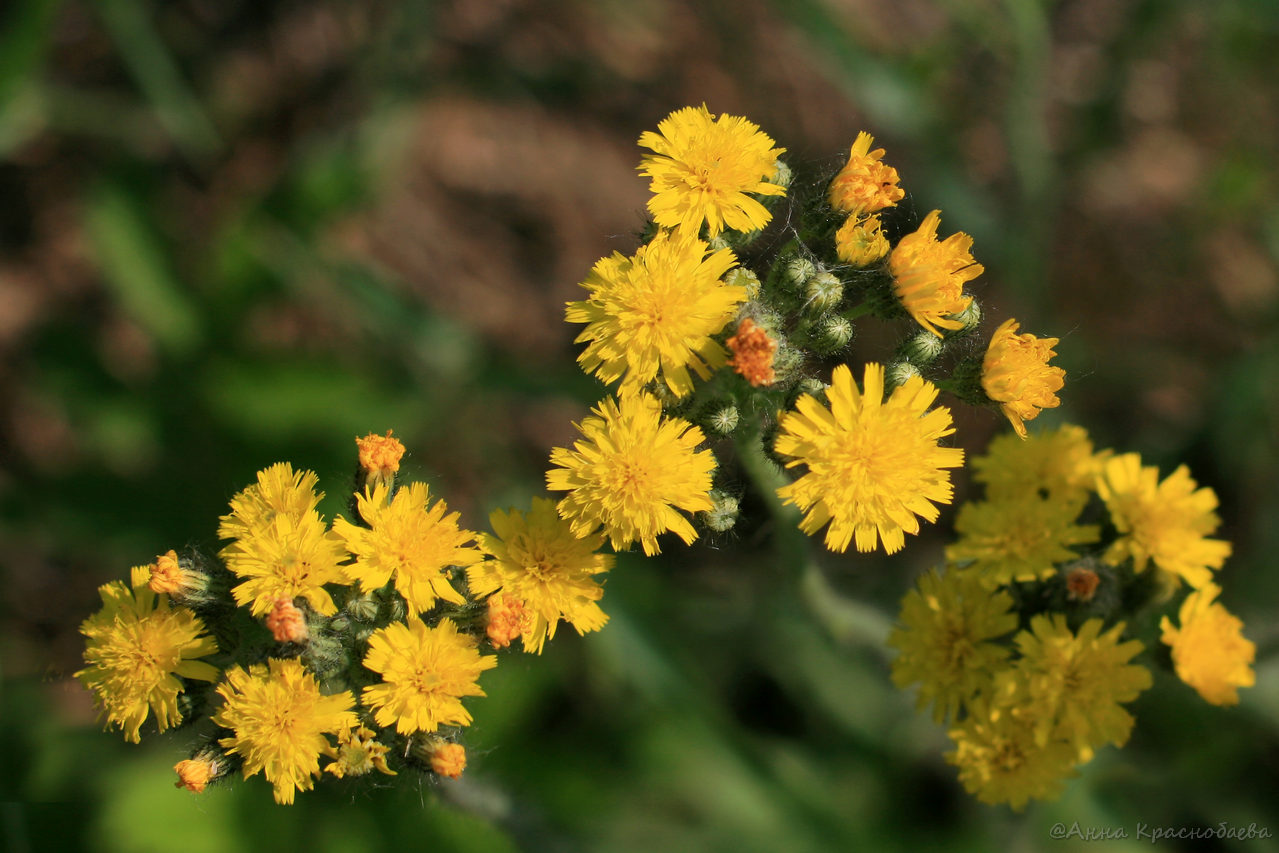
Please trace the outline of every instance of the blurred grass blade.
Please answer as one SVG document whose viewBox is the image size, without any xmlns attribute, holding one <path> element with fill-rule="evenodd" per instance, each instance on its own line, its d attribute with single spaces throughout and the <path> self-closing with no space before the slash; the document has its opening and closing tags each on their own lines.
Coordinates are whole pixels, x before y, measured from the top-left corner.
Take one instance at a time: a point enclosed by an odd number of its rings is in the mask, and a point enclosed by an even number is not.
<svg viewBox="0 0 1279 853">
<path fill-rule="evenodd" d="M 30 97 L 24 98 L 33 70 L 43 57 L 56 12 L 61 4 L 61 0 L 29 0 L 9 8 L 0 18 L 0 157 L 19 144 L 39 127 L 38 106 L 31 103 Z"/>
<path fill-rule="evenodd" d="M 193 159 L 203 159 L 217 153 L 222 145 L 215 128 L 182 78 L 180 71 L 152 22 L 154 10 L 146 0 L 100 0 L 96 5 L 98 13 L 113 39 L 122 58 L 147 97 L 152 102 L 160 121 L 186 155 Z"/>
<path fill-rule="evenodd" d="M 160 236 L 151 227 L 137 201 L 124 188 L 112 183 L 103 183 L 89 197 L 86 215 L 86 227 L 106 282 L 124 308 L 163 348 L 178 354 L 188 352 L 199 345 L 202 333 L 197 313 L 184 294 L 167 263 Z"/>
</svg>

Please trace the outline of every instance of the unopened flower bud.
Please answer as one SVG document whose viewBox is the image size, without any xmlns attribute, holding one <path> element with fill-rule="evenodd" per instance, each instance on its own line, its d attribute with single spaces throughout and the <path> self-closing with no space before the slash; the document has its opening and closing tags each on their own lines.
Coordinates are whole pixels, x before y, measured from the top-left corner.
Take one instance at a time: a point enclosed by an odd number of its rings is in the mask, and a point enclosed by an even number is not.
<svg viewBox="0 0 1279 853">
<path fill-rule="evenodd" d="M 1087 602 L 1092 600 L 1100 583 L 1100 578 L 1096 572 L 1084 567 L 1075 567 L 1066 574 L 1067 597 L 1074 601 Z"/>
<path fill-rule="evenodd" d="M 382 436 L 372 433 L 362 438 L 356 438 L 360 471 L 357 480 L 357 491 L 361 491 L 366 487 L 372 489 L 381 484 L 392 485 L 405 449 L 403 444 L 392 436 L 392 430 L 388 430 L 386 435 Z"/>
<path fill-rule="evenodd" d="M 739 412 L 735 405 L 726 405 L 712 412 L 707 421 L 707 427 L 713 431 L 722 435 L 729 435 L 735 430 L 739 423 Z"/>
<path fill-rule="evenodd" d="M 779 159 L 775 161 L 775 173 L 767 182 L 782 187 L 788 188 L 793 180 L 793 172 L 789 166 L 783 161 Z"/>
<path fill-rule="evenodd" d="M 903 348 L 904 353 L 911 362 L 926 365 L 932 363 L 942 353 L 944 346 L 943 339 L 928 331 L 924 330 L 919 332 L 913 337 L 907 341 Z"/>
<path fill-rule="evenodd" d="M 969 303 L 965 309 L 953 317 L 962 324 L 965 331 L 970 331 L 976 328 L 980 323 L 982 316 L 982 312 L 979 304 L 976 299 L 971 299 Z"/>
<path fill-rule="evenodd" d="M 854 334 L 853 324 L 845 317 L 837 315 L 829 315 L 821 321 L 815 342 L 820 351 L 827 354 L 836 352 L 848 345 Z"/>
<path fill-rule="evenodd" d="M 828 272 L 821 272 L 809 278 L 805 285 L 806 309 L 818 314 L 823 314 L 834 309 L 843 298 L 844 293 L 842 284 L 836 276 Z"/>
<path fill-rule="evenodd" d="M 280 643 L 304 643 L 308 637 L 308 628 L 304 614 L 286 597 L 280 597 L 275 601 L 273 609 L 267 616 L 265 620 L 266 627 L 271 631 L 276 641 Z"/>
<path fill-rule="evenodd" d="M 413 739 L 410 747 L 412 755 L 419 760 L 429 764 L 432 771 L 438 775 L 450 778 L 459 778 L 466 766 L 466 750 L 459 744 L 431 736 Z"/>
<path fill-rule="evenodd" d="M 824 400 L 828 385 L 815 377 L 805 377 L 799 384 L 799 390 L 803 393 L 808 394 L 820 400 Z"/>
<path fill-rule="evenodd" d="M 725 232 L 709 239 L 708 244 L 709 251 L 713 252 L 731 248 Z"/>
<path fill-rule="evenodd" d="M 516 639 L 521 637 L 527 629 L 531 628 L 532 615 L 526 608 L 523 601 L 511 595 L 500 592 L 488 598 L 486 633 L 494 648 L 506 648 Z"/>
<path fill-rule="evenodd" d="M 813 262 L 806 257 L 798 256 L 788 260 L 783 269 L 783 282 L 793 290 L 802 291 L 811 277 L 817 274 L 817 269 Z"/>
<path fill-rule="evenodd" d="M 745 289 L 748 302 L 755 299 L 759 296 L 760 288 L 760 283 L 757 275 L 751 270 L 741 267 L 736 267 L 728 272 L 723 279 L 724 284 L 731 286 L 739 286 Z"/>
<path fill-rule="evenodd" d="M 762 328 L 756 325 L 753 319 L 747 317 L 741 321 L 735 334 L 726 341 L 732 355 L 727 363 L 754 387 L 763 387 L 771 384 L 775 381 L 774 358 L 779 344 Z"/>
<path fill-rule="evenodd" d="M 886 383 L 889 387 L 897 387 L 903 385 L 911 379 L 921 375 L 917 367 L 908 361 L 899 361 L 888 365 L 885 375 Z"/>
<path fill-rule="evenodd" d="M 345 605 L 345 611 L 352 618 L 364 622 L 372 622 L 378 617 L 379 603 L 376 597 L 368 593 L 354 597 Z"/>
<path fill-rule="evenodd" d="M 709 495 L 713 508 L 704 512 L 704 517 L 707 527 L 716 532 L 724 532 L 731 529 L 736 523 L 739 512 L 739 499 L 717 489 L 712 489 Z"/>
<path fill-rule="evenodd" d="M 151 574 L 148 584 L 150 589 L 157 594 L 167 594 L 179 603 L 188 603 L 194 600 L 206 598 L 209 584 L 208 576 L 204 572 L 197 570 L 191 561 L 179 558 L 175 550 L 169 550 L 166 554 L 157 556 L 156 562 L 150 566 Z"/>
<path fill-rule="evenodd" d="M 209 783 L 225 775 L 230 767 L 224 755 L 210 747 L 202 750 L 190 759 L 179 762 L 173 767 L 179 778 L 175 784 L 175 788 L 185 788 L 193 793 L 202 793 Z"/>
</svg>

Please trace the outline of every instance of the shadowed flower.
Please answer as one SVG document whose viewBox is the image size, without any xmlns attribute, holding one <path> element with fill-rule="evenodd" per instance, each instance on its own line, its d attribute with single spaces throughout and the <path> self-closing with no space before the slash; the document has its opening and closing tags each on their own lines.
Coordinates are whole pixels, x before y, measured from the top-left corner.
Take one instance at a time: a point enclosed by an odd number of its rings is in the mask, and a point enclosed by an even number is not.
<svg viewBox="0 0 1279 853">
<path fill-rule="evenodd" d="M 567 303 L 567 322 L 588 324 L 575 340 L 589 344 L 578 359 L 585 371 L 608 383 L 623 380 L 622 391 L 630 392 L 659 377 L 677 397 L 693 391 L 690 369 L 704 380 L 726 361 L 727 352 L 711 336 L 720 333 L 746 298 L 746 287 L 726 284 L 720 279 L 737 261 L 728 248 L 707 254 L 708 244 L 662 231 L 630 259 L 618 253 L 597 262 L 582 286 L 591 293 L 588 300 Z"/>
<path fill-rule="evenodd" d="M 828 200 L 832 207 L 841 212 L 861 216 L 894 206 L 904 197 L 904 191 L 898 187 L 899 176 L 896 169 L 882 162 L 885 149 L 869 150 L 874 138 L 864 131 L 859 133 L 851 148 L 848 161 L 841 171 L 832 179 L 828 191 Z"/>
<path fill-rule="evenodd" d="M 1212 488 L 1199 488 L 1183 464 L 1160 483 L 1156 466 L 1142 466 L 1139 454 L 1129 453 L 1105 461 L 1097 480 L 1097 491 L 1105 502 L 1115 526 L 1122 536 L 1105 553 L 1106 561 L 1116 566 L 1130 556 L 1137 571 L 1143 571 L 1151 561 L 1170 578 L 1182 578 L 1193 588 L 1203 588 L 1212 581 L 1212 570 L 1219 569 L 1232 551 L 1229 542 L 1205 537 L 1219 526 L 1220 520 L 1216 514 L 1217 498 Z"/>
<path fill-rule="evenodd" d="M 468 725 L 472 718 L 460 701 L 461 697 L 486 695 L 476 682 L 481 672 L 497 666 L 496 656 L 480 656 L 473 637 L 458 633 L 455 623 L 447 618 L 441 619 L 437 627 L 430 627 L 416 617 L 410 617 L 407 623 L 392 623 L 371 635 L 364 666 L 382 676 L 383 682 L 364 687 L 362 698 L 365 705 L 374 710 L 377 724 L 385 727 L 394 723 L 399 733 L 434 732 L 442 725 Z"/>
<path fill-rule="evenodd" d="M 695 450 L 704 439 L 701 429 L 680 418 L 663 418 L 660 404 L 646 392 L 603 401 L 577 427 L 584 437 L 571 448 L 554 448 L 550 462 L 557 467 L 547 472 L 548 489 L 569 492 L 557 505 L 558 514 L 570 522 L 574 536 L 585 538 L 602 526 L 614 549 L 619 550 L 638 540 L 647 556 L 659 553 L 657 535 L 671 530 L 687 544 L 695 540 L 698 533 L 679 510 L 691 513 L 713 509 L 709 494 L 716 460 L 710 450 Z"/>
<path fill-rule="evenodd" d="M 656 152 L 643 158 L 638 170 L 651 179 L 648 207 L 659 227 L 677 228 L 685 235 L 696 236 L 705 222 L 711 238 L 719 234 L 725 227 L 744 232 L 762 229 L 772 217 L 766 208 L 751 195 L 785 196 L 785 187 L 769 182 L 777 173 L 777 159 L 786 149 L 774 148 L 773 140 L 747 119 L 723 114 L 714 120 L 706 106 L 679 109 L 658 123 L 658 132 L 643 132 L 637 144 Z"/>
<path fill-rule="evenodd" d="M 894 291 L 903 306 L 922 327 L 940 337 L 942 333 L 938 327 L 953 330 L 963 328 L 963 322 L 952 317 L 968 308 L 972 299 L 963 295 L 963 285 L 979 276 L 985 268 L 969 254 L 973 238 L 960 231 L 939 242 L 936 237 L 941 211 L 935 210 L 928 214 L 916 231 L 902 238 L 890 254 L 889 267 L 894 280 Z"/>
<path fill-rule="evenodd" d="M 928 411 L 939 391 L 917 375 L 895 389 L 885 402 L 883 366 L 871 362 L 865 366 L 864 392 L 859 391 L 846 364 L 835 367 L 827 394 L 829 409 L 806 393 L 782 419 L 775 449 L 780 456 L 789 457 L 788 469 L 803 464 L 808 471 L 793 483 L 778 489 L 778 496 L 806 513 L 800 527 L 811 535 L 830 521 L 824 542 L 831 551 L 844 552 L 855 536 L 858 551 L 873 551 L 881 540 L 888 554 L 903 548 L 905 532 L 918 533 L 918 516 L 932 522 L 939 516 L 935 503 L 950 503 L 953 493 L 948 469 L 963 464 L 963 449 L 939 447 L 939 440 L 953 432 L 949 410 L 945 406 Z"/>
<path fill-rule="evenodd" d="M 1063 781 L 1075 775 L 1076 753 L 1065 741 L 1037 742 L 1033 726 L 1002 709 L 977 702 L 962 722 L 948 733 L 956 748 L 945 755 L 946 761 L 958 767 L 960 783 L 980 801 L 992 805 L 1007 803 L 1016 811 L 1022 811 L 1029 799 L 1051 800 L 1060 795 Z"/>
<path fill-rule="evenodd" d="M 84 621 L 79 630 L 86 637 L 85 668 L 74 674 L 91 691 L 108 724 L 121 727 L 128 742 L 140 741 L 140 727 L 153 710 L 160 732 L 181 721 L 177 698 L 184 689 L 181 677 L 216 682 L 220 672 L 213 665 L 196 659 L 218 652 L 216 641 L 205 634 L 203 621 L 186 609 L 172 609 L 167 595 L 157 595 L 149 588 L 150 568 L 136 566 L 131 572 L 131 588 L 118 580 L 99 587 L 104 608 Z"/>
<path fill-rule="evenodd" d="M 1030 334 L 1017 334 L 1018 322 L 1010 318 L 999 326 L 992 337 L 983 361 L 981 384 L 987 396 L 998 404 L 1019 436 L 1024 439 L 1028 436 L 1024 422 L 1036 418 L 1041 409 L 1057 407 L 1061 402 L 1055 393 L 1064 386 L 1065 369 L 1048 366 L 1049 360 L 1056 354 L 1053 348 L 1058 342 L 1058 338 L 1038 338 Z"/>
<path fill-rule="evenodd" d="M 362 725 L 337 732 L 337 746 L 327 745 L 322 754 L 334 760 L 323 769 L 339 778 L 365 775 L 375 770 L 386 775 L 398 775 L 387 766 L 386 757 L 390 748 L 376 740 L 376 733 Z"/>
<path fill-rule="evenodd" d="M 990 642 L 1013 632 L 1017 626 L 1017 615 L 1011 611 L 1013 601 L 1006 591 L 991 591 L 969 572 L 948 571 L 942 574 L 932 570 L 919 577 L 916 587 L 903 598 L 897 626 L 888 638 L 888 644 L 900 651 L 892 666 L 892 680 L 900 688 L 919 683 L 918 705 L 921 710 L 932 704 L 934 720 L 954 719 L 972 698 L 992 684 L 995 671 L 1003 666 L 1009 652 L 1006 647 Z"/>
<path fill-rule="evenodd" d="M 217 725 L 233 731 L 233 735 L 219 740 L 220 745 L 243 758 L 243 774 L 245 778 L 262 771 L 274 787 L 276 803 L 292 804 L 297 790 L 312 790 L 314 777 L 319 771 L 319 757 L 331 748 L 325 734 L 345 731 L 359 724 L 352 709 L 356 701 L 349 691 L 329 696 L 322 695 L 314 678 L 298 660 L 270 659 L 266 665 L 256 664 L 245 670 L 238 666 L 228 671 L 224 682 L 216 688 L 226 702 L 212 718 Z"/>
<path fill-rule="evenodd" d="M 954 524 L 960 539 L 945 549 L 947 560 L 964 564 L 987 585 L 994 586 L 1016 581 L 1041 580 L 1056 574 L 1056 564 L 1079 557 L 1070 546 L 1098 542 L 1101 530 L 1095 525 L 1075 525 L 1079 507 L 1034 495 L 1013 500 L 964 503 Z"/>
<path fill-rule="evenodd" d="M 1085 430 L 1077 425 L 1064 425 L 1056 429 L 1032 433 L 1024 441 L 1012 434 L 1003 434 L 993 439 L 984 455 L 973 457 L 972 464 L 975 480 L 985 484 L 987 497 L 993 501 L 1016 501 L 1035 496 L 1046 496 L 1056 503 L 1067 504 L 1081 510 L 1091 496 L 1098 469 L 1106 456 L 1093 454 L 1093 446 Z"/>
<path fill-rule="evenodd" d="M 451 566 L 468 567 L 483 559 L 483 553 L 473 545 L 475 534 L 458 526 L 459 513 L 445 515 L 448 509 L 442 500 L 430 505 L 428 484 L 415 482 L 398 490 L 388 505 L 386 484 L 356 495 L 358 513 L 371 527 L 358 526 L 340 517 L 334 521 L 334 530 L 357 560 L 345 568 L 365 593 L 376 590 L 393 578 L 396 589 L 405 599 L 412 613 L 417 614 L 430 610 L 440 598 L 454 604 L 463 604 L 466 598 L 449 583 L 447 571 Z"/>
<path fill-rule="evenodd" d="M 1181 606 L 1178 617 L 1180 627 L 1175 627 L 1166 616 L 1161 619 L 1162 642 L 1170 647 L 1175 670 L 1182 681 L 1196 690 L 1204 700 L 1215 705 L 1227 706 L 1238 704 L 1238 687 L 1251 687 L 1256 683 L 1252 666 L 1255 656 L 1255 645 L 1242 635 L 1242 621 L 1215 600 L 1221 589 L 1209 582 L 1203 588 L 1188 595 Z"/>
<path fill-rule="evenodd" d="M 512 597 L 523 606 L 524 616 L 518 619 L 525 651 L 540 653 L 545 641 L 552 638 L 561 619 L 569 623 L 581 634 L 600 629 L 608 619 L 597 603 L 604 593 L 596 576 L 611 568 L 614 557 L 595 553 L 604 544 L 604 536 L 597 534 L 579 538 L 573 534 L 570 523 L 557 515 L 553 500 L 534 497 L 529 513 L 496 510 L 489 516 L 495 535 L 480 534 L 481 547 L 494 558 L 471 567 L 468 571 L 468 584 L 473 595 L 482 597 L 501 590 L 501 597 Z"/>
</svg>

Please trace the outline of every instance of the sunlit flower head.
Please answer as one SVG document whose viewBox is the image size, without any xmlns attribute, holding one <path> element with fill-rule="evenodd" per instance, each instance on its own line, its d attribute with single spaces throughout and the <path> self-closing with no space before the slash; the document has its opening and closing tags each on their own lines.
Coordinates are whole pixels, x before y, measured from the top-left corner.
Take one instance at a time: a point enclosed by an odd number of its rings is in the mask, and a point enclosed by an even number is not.
<svg viewBox="0 0 1279 853">
<path fill-rule="evenodd" d="M 955 544 L 946 547 L 946 559 L 965 565 L 986 584 L 994 586 L 1016 581 L 1029 581 L 1045 579 L 1057 573 L 1056 564 L 1079 557 L 1071 546 L 1097 542 L 1101 532 L 1096 525 L 1076 525 L 1078 507 L 1041 497 L 1037 494 L 1014 500 L 967 502 L 960 509 L 955 525 L 959 538 Z"/>
<path fill-rule="evenodd" d="M 1228 706 L 1238 704 L 1238 688 L 1255 686 L 1255 674 L 1252 667 L 1255 657 L 1255 645 L 1242 635 L 1242 621 L 1215 600 L 1221 589 L 1214 584 L 1209 583 L 1187 596 L 1181 607 L 1178 618 L 1181 627 L 1174 627 L 1166 615 L 1161 622 L 1162 642 L 1170 646 L 1174 666 L 1179 678 L 1198 692 L 1203 699 L 1214 705 Z"/>
<path fill-rule="evenodd" d="M 529 512 L 496 510 L 489 517 L 495 535 L 481 534 L 481 547 L 494 558 L 468 569 L 468 584 L 473 595 L 483 597 L 499 591 L 521 602 L 528 615 L 520 631 L 525 651 L 540 653 L 546 640 L 553 638 L 559 621 L 566 621 L 581 634 L 602 628 L 608 619 L 597 603 L 604 593 L 596 576 L 611 568 L 614 557 L 597 553 L 606 537 L 596 534 L 580 538 L 573 534 L 570 522 L 559 517 L 552 499 L 534 498 Z"/>
<path fill-rule="evenodd" d="M 444 617 L 434 629 L 416 617 L 410 617 L 407 623 L 392 623 L 371 635 L 364 666 L 382 676 L 382 682 L 364 687 L 362 702 L 374 711 L 377 724 L 384 727 L 394 724 L 398 733 L 433 732 L 443 725 L 468 725 L 473 718 L 460 701 L 463 696 L 485 696 L 477 681 L 481 672 L 496 666 L 497 657 L 479 655 L 473 637 L 459 633 L 453 621 Z"/>
<path fill-rule="evenodd" d="M 242 757 L 244 778 L 262 772 L 274 787 L 276 803 L 291 804 L 297 791 L 312 790 L 314 777 L 319 771 L 319 757 L 331 748 L 325 734 L 346 731 L 359 723 L 352 709 L 355 703 L 354 696 L 348 691 L 328 696 L 322 695 L 313 676 L 305 671 L 300 661 L 271 659 L 265 664 L 254 664 L 247 671 L 238 666 L 226 672 L 226 680 L 217 687 L 225 702 L 212 718 L 214 723 L 233 732 L 232 736 L 219 739 L 220 745 Z"/>
<path fill-rule="evenodd" d="M 417 614 L 431 609 L 439 599 L 455 604 L 464 604 L 465 598 L 451 583 L 447 573 L 450 567 L 468 567 L 483 559 L 483 553 L 474 545 L 475 533 L 458 527 L 459 513 L 447 514 L 446 504 L 441 500 L 431 505 L 428 484 L 415 482 L 398 489 L 388 504 L 386 486 L 381 484 L 356 496 L 358 513 L 370 526 L 365 528 L 340 517 L 334 521 L 334 530 L 357 560 L 345 568 L 365 593 L 376 590 L 394 578 L 396 590 L 405 598 L 412 613 Z"/>
<path fill-rule="evenodd" d="M 375 770 L 386 775 L 397 775 L 389 767 L 386 760 L 389 747 L 377 741 L 375 732 L 362 725 L 357 726 L 337 732 L 337 746 L 329 745 L 321 752 L 333 761 L 323 769 L 338 778 L 365 775 Z"/>
<path fill-rule="evenodd" d="M 1094 454 L 1092 443 L 1084 429 L 1075 425 L 1063 425 L 1056 429 L 1031 433 L 1024 441 L 1011 434 L 1003 434 L 992 440 L 985 454 L 973 458 L 974 479 L 985 484 L 988 499 L 1000 501 L 1015 501 L 1043 495 L 1060 504 L 1069 504 L 1081 509 L 1087 502 L 1094 487 L 1097 471 L 1106 456 Z"/>
<path fill-rule="evenodd" d="M 671 530 L 687 544 L 695 540 L 698 533 L 680 511 L 691 513 L 713 509 L 709 494 L 716 462 L 711 451 L 695 449 L 705 440 L 701 429 L 678 417 L 664 417 L 659 403 L 645 392 L 602 401 L 577 427 L 584 437 L 571 448 L 554 448 L 550 462 L 556 467 L 547 472 L 548 489 L 568 493 L 557 505 L 559 515 L 570 522 L 574 535 L 583 539 L 602 527 L 616 551 L 639 540 L 646 555 L 658 554 L 657 535 Z"/>
<path fill-rule="evenodd" d="M 897 625 L 887 640 L 899 653 L 892 666 L 892 681 L 903 689 L 914 683 L 919 685 L 918 705 L 921 710 L 931 704 L 936 722 L 955 717 L 972 698 L 992 684 L 995 671 L 1004 665 L 1009 653 L 1007 647 L 991 642 L 1015 631 L 1018 617 L 1011 610 L 1013 602 L 1008 593 L 989 589 L 968 572 L 948 571 L 944 575 L 933 569 L 919 578 L 916 586 L 903 599 Z"/>
<path fill-rule="evenodd" d="M 336 606 L 324 584 L 346 584 L 347 576 L 340 564 L 348 557 L 340 541 L 330 534 L 320 516 L 315 511 L 308 511 L 299 517 L 281 513 L 225 547 L 220 553 L 229 569 L 245 581 L 231 589 L 237 605 L 248 606 L 253 616 L 266 616 L 280 599 L 292 600 L 302 596 L 317 613 L 328 615 L 336 614 Z"/>
<path fill-rule="evenodd" d="M 1120 704 L 1132 701 L 1153 683 L 1149 669 L 1129 661 L 1143 649 L 1141 641 L 1119 642 L 1125 625 L 1121 622 L 1102 634 L 1102 620 L 1089 618 L 1075 634 L 1068 627 L 1064 613 L 1038 614 L 1031 618 L 1030 630 L 1023 630 L 1014 638 L 1021 655 L 1013 671 L 1001 675 L 1001 692 L 1014 703 L 1013 713 L 1033 725 L 1036 743 L 1042 746 L 1055 739 L 1070 742 L 1082 762 L 1091 760 L 1094 748 L 1109 743 L 1120 746 L 1127 741 L 1134 719 Z"/>
<path fill-rule="evenodd" d="M 836 253 L 840 260 L 856 267 L 866 267 L 888 254 L 890 247 L 887 237 L 883 232 L 880 217 L 874 213 L 868 216 L 854 214 L 849 216 L 845 222 L 837 231 L 835 237 Z"/>
<path fill-rule="evenodd" d="M 964 323 L 953 317 L 967 309 L 972 300 L 963 294 L 963 285 L 979 276 L 985 270 L 971 255 L 972 238 L 963 232 L 957 232 L 943 241 L 937 240 L 937 230 L 940 223 L 940 211 L 934 210 L 928 214 L 916 231 L 902 238 L 890 254 L 889 267 L 894 280 L 894 291 L 904 308 L 924 328 L 941 337 L 939 328 L 953 330 L 962 328 Z"/>
<path fill-rule="evenodd" d="M 723 114 L 714 120 L 705 105 L 677 110 L 658 123 L 658 133 L 647 131 L 640 136 L 638 144 L 656 153 L 643 157 L 638 171 L 651 179 L 650 190 L 654 194 L 647 205 L 657 224 L 664 228 L 676 228 L 686 235 L 696 236 L 705 222 L 711 238 L 727 227 L 744 233 L 765 227 L 772 215 L 753 195 L 784 196 L 785 187 L 769 182 L 777 173 L 777 159 L 786 149 L 774 147 L 773 140 L 747 119 Z"/>
<path fill-rule="evenodd" d="M 727 339 L 727 344 L 732 353 L 728 364 L 754 387 L 764 387 L 772 384 L 777 380 L 773 364 L 778 345 L 763 328 L 755 324 L 754 320 L 748 317 L 742 320 L 733 336 Z"/>
<path fill-rule="evenodd" d="M 280 462 L 258 472 L 257 482 L 236 494 L 230 501 L 232 513 L 221 517 L 218 533 L 220 539 L 236 539 L 249 536 L 258 531 L 273 526 L 276 518 L 282 515 L 296 522 L 314 510 L 324 494 L 316 493 L 314 488 L 318 481 L 317 475 L 310 471 L 294 471 L 288 462 Z"/>
<path fill-rule="evenodd" d="M 115 580 L 98 588 L 104 607 L 81 624 L 80 633 L 86 637 L 85 668 L 74 674 L 91 691 L 108 724 L 122 729 L 126 740 L 136 743 L 140 740 L 140 727 L 153 710 L 160 732 L 181 721 L 177 698 L 184 689 L 182 678 L 215 682 L 219 676 L 218 668 L 198 659 L 219 651 L 214 638 L 204 635 L 205 627 L 201 620 L 187 609 L 172 609 L 167 595 L 157 595 L 149 588 L 150 568 L 138 566 L 132 570 L 131 587 Z"/>
<path fill-rule="evenodd" d="M 1112 458 L 1105 462 L 1097 479 L 1097 490 L 1107 505 L 1112 521 L 1121 536 L 1106 552 L 1105 559 L 1115 566 L 1130 556 L 1137 571 L 1143 571 L 1151 560 L 1167 576 L 1182 579 L 1194 588 L 1203 588 L 1212 581 L 1212 571 L 1220 568 L 1231 552 L 1229 542 L 1205 537 L 1217 529 L 1221 521 L 1216 514 L 1217 498 L 1211 487 L 1198 488 L 1184 464 L 1159 483 L 1157 467 L 1142 466 L 1139 454 L 1131 453 Z"/>
<path fill-rule="evenodd" d="M 898 187 L 899 176 L 896 169 L 882 162 L 885 149 L 870 150 L 874 138 L 869 133 L 860 132 L 851 148 L 848 162 L 831 182 L 828 191 L 828 200 L 832 207 L 841 212 L 856 215 L 871 214 L 894 205 L 904 197 L 904 191 Z"/>
<path fill-rule="evenodd" d="M 960 783 L 981 802 L 993 805 L 1006 803 L 1016 811 L 1021 811 L 1030 799 L 1050 800 L 1060 796 L 1063 782 L 1075 775 L 1076 751 L 1066 742 L 1058 739 L 1039 744 L 1032 725 L 1000 708 L 978 702 L 964 720 L 949 732 L 956 749 L 945 755 L 946 761 L 958 767 Z"/>
<path fill-rule="evenodd" d="M 950 411 L 944 406 L 929 410 L 939 391 L 919 376 L 909 379 L 884 400 L 884 367 L 872 362 L 865 367 L 863 391 L 859 391 L 846 364 L 835 367 L 827 393 L 829 408 L 807 393 L 798 400 L 795 410 L 783 415 L 775 449 L 780 456 L 787 457 L 786 467 L 806 466 L 806 472 L 796 481 L 777 490 L 780 497 L 806 513 L 800 527 L 811 535 L 830 522 L 824 541 L 830 550 L 844 552 L 855 536 L 858 551 L 873 551 L 881 540 L 888 554 L 904 547 L 904 533 L 918 533 L 918 516 L 933 522 L 939 514 L 935 503 L 950 503 L 953 493 L 948 470 L 963 464 L 963 449 L 939 447 L 939 440 L 953 432 Z"/>
<path fill-rule="evenodd" d="M 1063 387 L 1065 372 L 1062 368 L 1049 366 L 1048 361 L 1056 354 L 1053 348 L 1058 342 L 1058 338 L 1038 338 L 1030 334 L 1017 334 L 1018 322 L 1010 318 L 999 326 L 992 337 L 983 361 L 981 384 L 986 395 L 999 405 L 1021 439 L 1028 437 L 1024 422 L 1036 418 L 1041 409 L 1057 407 L 1061 402 L 1055 393 Z"/>
<path fill-rule="evenodd" d="M 694 390 L 690 370 L 706 380 L 728 357 L 722 345 L 712 339 L 735 315 L 738 307 L 746 298 L 746 287 L 726 284 L 720 279 L 737 262 L 731 250 L 724 248 L 709 254 L 706 242 L 660 231 L 648 244 L 639 248 L 631 259 L 616 253 L 597 262 L 582 286 L 591 293 L 587 300 L 567 303 L 567 322 L 588 324 L 575 340 L 588 345 L 578 359 L 586 372 L 595 374 L 607 384 L 623 379 L 622 391 L 633 391 L 659 377 L 679 397 Z"/>
</svg>

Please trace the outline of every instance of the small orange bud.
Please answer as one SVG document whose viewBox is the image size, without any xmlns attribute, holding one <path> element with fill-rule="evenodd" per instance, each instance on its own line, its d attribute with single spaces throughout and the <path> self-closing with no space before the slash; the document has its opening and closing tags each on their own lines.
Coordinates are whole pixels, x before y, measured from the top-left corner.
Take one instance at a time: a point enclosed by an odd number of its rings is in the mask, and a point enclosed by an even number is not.
<svg viewBox="0 0 1279 853">
<path fill-rule="evenodd" d="M 742 320 L 738 327 L 736 334 L 726 341 L 733 354 L 728 363 L 737 372 L 748 380 L 752 386 L 759 387 L 772 384 L 776 378 L 773 361 L 777 348 L 777 343 L 749 317 Z"/>
<path fill-rule="evenodd" d="M 220 762 L 199 754 L 196 758 L 179 762 L 173 767 L 179 778 L 175 784 L 175 788 L 185 788 L 193 793 L 202 793 L 210 781 L 220 775 L 222 767 Z"/>
<path fill-rule="evenodd" d="M 530 616 L 522 601 L 508 594 L 499 594 L 488 599 L 488 620 L 486 632 L 494 648 L 505 648 L 522 635 L 529 626 Z"/>
<path fill-rule="evenodd" d="M 463 772 L 466 766 L 466 751 L 460 744 L 448 742 L 439 742 L 433 749 L 430 759 L 431 769 L 438 775 L 457 779 Z"/>
<path fill-rule="evenodd" d="M 359 464 L 371 477 L 384 478 L 398 471 L 401 458 L 405 452 L 405 447 L 400 441 L 392 437 L 392 430 L 388 430 L 386 435 L 382 436 L 372 433 L 364 437 L 355 439 L 358 449 Z"/>
<path fill-rule="evenodd" d="M 182 566 L 175 551 L 171 549 L 165 554 L 158 556 L 155 563 L 150 566 L 151 574 L 148 586 L 156 594 L 167 594 L 176 598 L 186 597 L 204 588 L 205 584 L 203 575 Z"/>
<path fill-rule="evenodd" d="M 1075 568 L 1068 573 L 1066 580 L 1069 599 L 1086 602 L 1092 599 L 1101 580 L 1095 571 L 1085 568 Z"/>
<path fill-rule="evenodd" d="M 304 642 L 308 636 L 308 630 L 304 614 L 286 596 L 277 599 L 271 612 L 265 619 L 266 626 L 272 633 L 276 641 L 283 643 L 288 642 L 297 643 Z"/>
</svg>

